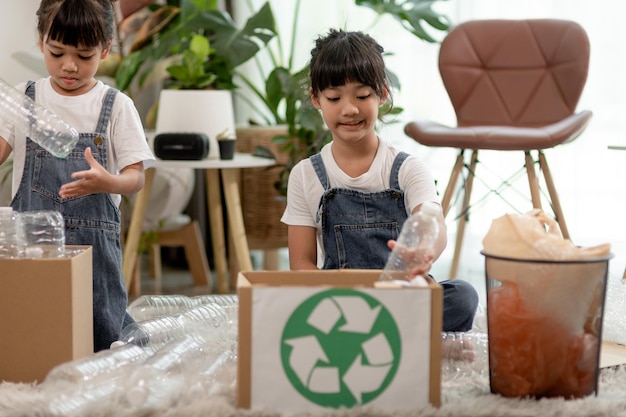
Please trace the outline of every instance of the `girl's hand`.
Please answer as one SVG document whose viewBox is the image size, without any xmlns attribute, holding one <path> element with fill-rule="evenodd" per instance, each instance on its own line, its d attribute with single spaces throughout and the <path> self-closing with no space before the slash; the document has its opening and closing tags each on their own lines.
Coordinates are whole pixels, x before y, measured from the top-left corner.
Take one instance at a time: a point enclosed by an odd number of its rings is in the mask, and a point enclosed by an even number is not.
<svg viewBox="0 0 626 417">
<path fill-rule="evenodd" d="M 58 194 L 63 198 L 69 198 L 104 192 L 108 192 L 109 185 L 111 181 L 111 174 L 101 165 L 94 158 L 91 153 L 91 148 L 86 148 L 84 155 L 86 160 L 90 167 L 90 170 L 74 172 L 71 176 L 75 181 L 62 185 Z"/>
<path fill-rule="evenodd" d="M 398 253 L 399 253 L 402 260 L 405 265 L 408 276 L 412 278 L 418 276 L 426 277 L 432 267 L 434 256 L 432 249 L 415 248 L 399 247 Z M 393 251 L 397 244 L 395 240 L 388 240 L 388 247 Z"/>
</svg>

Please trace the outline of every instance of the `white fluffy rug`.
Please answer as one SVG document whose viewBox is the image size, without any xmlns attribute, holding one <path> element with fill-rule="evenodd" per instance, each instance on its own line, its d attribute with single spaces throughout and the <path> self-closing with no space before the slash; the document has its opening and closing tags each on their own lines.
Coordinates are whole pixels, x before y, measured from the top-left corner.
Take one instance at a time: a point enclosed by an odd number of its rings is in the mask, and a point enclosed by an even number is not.
<svg viewBox="0 0 626 417">
<path fill-rule="evenodd" d="M 626 416 L 626 371 L 623 367 L 601 370 L 598 395 L 576 400 L 552 399 L 533 400 L 529 399 L 507 399 L 490 393 L 486 372 L 465 371 L 453 362 L 443 361 L 442 406 L 437 409 L 432 408 L 407 412 L 384 413 L 369 409 L 355 409 L 347 411 L 325 412 L 325 416 L 355 417 L 360 416 L 424 416 L 441 417 L 466 416 L 494 417 L 521 416 L 571 417 L 584 416 Z M 188 388 L 179 392 L 176 397 L 161 406 L 132 408 L 125 405 L 114 395 L 103 401 L 93 401 L 92 407 L 84 408 L 78 415 L 122 417 L 173 416 L 196 416 L 200 417 L 225 416 L 267 417 L 279 415 L 272 412 L 241 410 L 235 407 L 235 385 L 222 386 L 210 395 L 198 389 L 199 385 L 192 380 L 186 380 L 185 384 Z M 0 416 L 27 417 L 63 415 L 50 410 L 55 401 L 69 402 L 76 387 L 67 387 L 61 398 L 58 390 L 25 384 L 2 383 L 0 387 Z M 230 365 L 232 369 L 226 370 L 234 375 L 234 366 Z"/>
<path fill-rule="evenodd" d="M 279 413 L 260 410 L 244 410 L 236 408 L 236 360 L 220 353 L 225 349 L 219 346 L 220 358 L 227 358 L 222 366 L 211 366 L 203 371 L 197 371 L 198 355 L 185 357 L 186 368 L 171 367 L 175 372 L 161 380 L 158 375 L 146 374 L 144 362 L 136 361 L 136 367 L 124 368 L 116 379 L 107 376 L 92 384 L 93 389 L 75 382 L 59 381 L 33 385 L 28 384 L 0 383 L 0 417 L 92 416 L 97 417 L 148 417 L 152 416 L 219 417 L 279 417 Z M 626 365 L 601 370 L 597 395 L 575 400 L 553 399 L 511 399 L 491 394 L 489 389 L 487 355 L 484 314 L 478 313 L 474 332 L 461 334 L 461 338 L 472 337 L 476 359 L 472 363 L 446 360 L 442 361 L 441 407 L 390 413 L 366 408 L 340 411 L 328 411 L 318 415 L 338 417 L 392 416 L 403 417 L 513 417 L 573 417 L 626 416 Z M 622 313 L 626 302 L 626 287 L 621 283 L 612 285 L 607 302 L 608 312 L 605 316 L 605 330 L 607 335 L 613 335 L 613 342 L 624 343 L 626 332 Z M 157 388 L 158 396 L 146 398 L 129 395 L 131 388 L 144 384 Z M 236 337 L 230 328 L 222 339 L 227 341 L 227 349 L 232 347 Z M 313 414 L 292 414 L 288 417 L 305 417 Z M 136 379 L 139 370 L 140 378 Z"/>
</svg>

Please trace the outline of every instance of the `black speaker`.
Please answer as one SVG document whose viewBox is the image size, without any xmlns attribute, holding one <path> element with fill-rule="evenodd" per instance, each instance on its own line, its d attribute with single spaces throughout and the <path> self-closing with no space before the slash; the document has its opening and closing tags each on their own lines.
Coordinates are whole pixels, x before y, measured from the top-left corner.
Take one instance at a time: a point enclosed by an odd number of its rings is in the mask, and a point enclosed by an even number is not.
<svg viewBox="0 0 626 417">
<path fill-rule="evenodd" d="M 199 133 L 162 133 L 155 136 L 154 141 L 154 150 L 155 154 L 159 159 L 166 160 L 200 160 L 206 158 L 209 152 L 209 139 L 205 134 Z"/>
</svg>

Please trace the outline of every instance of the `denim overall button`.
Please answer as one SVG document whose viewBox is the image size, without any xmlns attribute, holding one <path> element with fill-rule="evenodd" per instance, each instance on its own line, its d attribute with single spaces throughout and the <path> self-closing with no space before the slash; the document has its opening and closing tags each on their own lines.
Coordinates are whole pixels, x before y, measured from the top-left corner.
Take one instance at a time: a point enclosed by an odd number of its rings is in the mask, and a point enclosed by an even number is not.
<svg viewBox="0 0 626 417">
<path fill-rule="evenodd" d="M 94 143 L 98 146 L 102 145 L 103 143 L 103 138 L 100 136 L 96 136 L 94 140 Z"/>
</svg>

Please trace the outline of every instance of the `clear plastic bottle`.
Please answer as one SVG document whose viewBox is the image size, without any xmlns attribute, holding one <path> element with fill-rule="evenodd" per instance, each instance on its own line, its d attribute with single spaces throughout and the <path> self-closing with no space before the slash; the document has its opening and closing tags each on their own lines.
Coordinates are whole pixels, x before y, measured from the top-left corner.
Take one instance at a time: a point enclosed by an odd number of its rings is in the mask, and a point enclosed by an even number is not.
<svg viewBox="0 0 626 417">
<path fill-rule="evenodd" d="M 196 303 L 190 297 L 183 295 L 144 295 L 139 297 L 130 304 L 127 309 L 128 313 L 137 321 L 142 321 L 162 316 L 169 316 L 181 313 L 185 310 L 193 307 Z"/>
<path fill-rule="evenodd" d="M 380 281 L 406 281 L 410 282 L 416 277 L 411 273 L 422 264 L 424 255 L 431 251 L 439 233 L 439 228 L 437 220 L 437 216 L 441 209 L 438 204 L 431 202 L 424 202 L 419 211 L 415 213 L 405 221 L 395 246 L 389 257 L 384 269 L 380 277 Z"/>
<path fill-rule="evenodd" d="M 17 212 L 16 212 L 10 207 L 0 207 L 0 258 L 8 258 L 13 259 L 21 257 L 23 246 L 23 234 L 21 230 L 20 220 Z"/>
<path fill-rule="evenodd" d="M 185 335 L 185 329 L 182 323 L 174 316 L 163 316 L 133 323 L 125 327 L 121 332 L 119 341 L 125 344 L 132 344 L 150 349 L 154 352 L 158 350 L 169 342 Z"/>
<path fill-rule="evenodd" d="M 230 337 L 232 327 L 230 319 L 224 308 L 215 304 L 204 304 L 185 311 L 178 316 L 178 319 L 184 327 L 186 334 L 200 334 L 207 335 L 214 340 L 224 340 Z"/>
<path fill-rule="evenodd" d="M 78 132 L 66 122 L 59 118 L 56 114 L 40 105 L 25 94 L 7 83 L 0 78 L 0 117 L 7 123 L 13 126 L 55 156 L 63 158 L 67 156 L 75 146 L 79 138 Z"/>
<path fill-rule="evenodd" d="M 192 297 L 192 300 L 195 305 L 211 304 L 215 304 L 219 305 L 223 307 L 232 306 L 238 306 L 238 298 L 236 294 L 210 294 L 208 295 L 201 295 Z"/>
<path fill-rule="evenodd" d="M 180 338 L 170 341 L 146 360 L 142 366 L 135 369 L 127 378 L 128 385 L 125 391 L 125 399 L 128 405 L 133 408 L 152 407 L 166 407 L 185 390 L 189 387 L 189 381 L 208 366 L 207 361 L 211 361 L 215 355 L 207 345 L 207 341 L 201 336 L 196 334 L 188 334 Z"/>
<path fill-rule="evenodd" d="M 63 217 L 60 212 L 49 210 L 38 211 L 22 212 L 19 216 L 24 238 L 24 257 L 29 258 L 54 258 L 63 257 L 65 253 L 65 226 Z"/>
<path fill-rule="evenodd" d="M 85 382 L 99 380 L 108 377 L 114 377 L 116 373 L 127 373 L 129 368 L 139 364 L 146 360 L 150 355 L 149 351 L 133 344 L 128 344 L 117 348 L 105 350 L 98 352 L 91 356 L 68 362 L 63 363 L 58 365 L 48 372 L 43 383 L 43 387 L 52 386 L 65 382 L 74 385 L 80 389 L 85 386 Z"/>
</svg>

